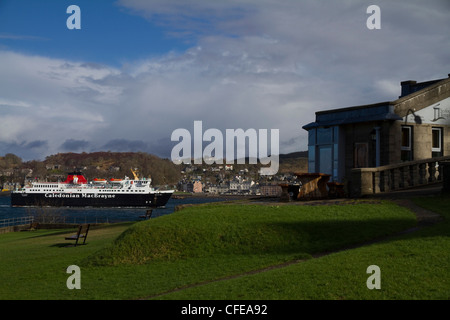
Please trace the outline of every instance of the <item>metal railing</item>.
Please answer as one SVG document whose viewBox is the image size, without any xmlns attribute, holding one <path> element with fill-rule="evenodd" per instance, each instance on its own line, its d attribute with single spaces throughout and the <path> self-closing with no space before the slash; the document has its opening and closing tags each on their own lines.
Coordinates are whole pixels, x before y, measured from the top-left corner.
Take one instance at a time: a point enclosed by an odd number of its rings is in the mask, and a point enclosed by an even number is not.
<svg viewBox="0 0 450 320">
<path fill-rule="evenodd" d="M 19 225 L 23 225 L 30 224 L 34 222 L 34 217 L 32 216 L 28 216 L 24 217 L 17 217 L 4 219 L 0 219 L 0 228 L 6 227 Z"/>
</svg>

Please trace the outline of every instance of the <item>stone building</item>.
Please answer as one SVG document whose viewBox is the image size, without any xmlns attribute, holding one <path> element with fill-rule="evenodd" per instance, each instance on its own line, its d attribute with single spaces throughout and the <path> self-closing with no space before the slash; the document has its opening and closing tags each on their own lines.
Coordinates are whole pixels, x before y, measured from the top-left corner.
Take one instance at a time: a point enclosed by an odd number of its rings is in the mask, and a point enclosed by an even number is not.
<svg viewBox="0 0 450 320">
<path fill-rule="evenodd" d="M 179 189 L 184 192 L 195 193 L 202 193 L 203 191 L 203 184 L 198 180 L 194 180 L 196 181 L 184 182 L 180 183 L 180 185 Z"/>
<path fill-rule="evenodd" d="M 308 131 L 308 164 L 310 173 L 323 173 L 330 174 L 330 181 L 339 182 L 346 182 L 352 179 L 352 169 L 357 168 L 372 168 L 401 163 L 405 161 L 411 161 L 450 156 L 450 73 L 448 78 L 424 82 L 408 81 L 401 82 L 401 94 L 397 100 L 353 107 L 317 112 L 315 121 L 302 127 Z"/>
<path fill-rule="evenodd" d="M 263 196 L 273 197 L 277 197 L 281 196 L 282 189 L 281 188 L 279 184 L 280 183 L 266 183 L 260 185 L 260 194 Z"/>
<path fill-rule="evenodd" d="M 192 189 L 193 191 L 193 193 L 202 193 L 203 191 L 203 185 L 200 180 L 199 182 L 198 180 L 196 181 L 194 181 Z"/>
</svg>

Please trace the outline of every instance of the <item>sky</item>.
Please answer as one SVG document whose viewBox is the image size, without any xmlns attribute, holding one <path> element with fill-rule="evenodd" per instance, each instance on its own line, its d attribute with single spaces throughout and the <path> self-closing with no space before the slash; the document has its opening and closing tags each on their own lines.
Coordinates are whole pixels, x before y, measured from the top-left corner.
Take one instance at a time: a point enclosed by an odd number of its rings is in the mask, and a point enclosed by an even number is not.
<svg viewBox="0 0 450 320">
<path fill-rule="evenodd" d="M 0 154 L 13 153 L 25 160 L 44 160 L 46 156 L 62 152 L 126 151 L 145 152 L 169 159 L 176 142 L 171 140 L 172 133 L 181 127 L 194 134 L 194 121 L 202 121 L 203 130 L 214 128 L 224 133 L 228 129 L 279 129 L 279 153 L 287 153 L 307 150 L 307 132 L 301 127 L 315 120 L 315 112 L 319 111 L 396 100 L 400 94 L 400 82 L 407 80 L 423 81 L 446 78 L 450 72 L 450 0 L 418 0 L 376 1 L 354 0 L 331 1 L 325 0 L 153 0 L 0 0 Z M 374 15 L 366 10 L 371 4 L 380 7 L 380 29 L 369 29 L 367 23 Z M 80 29 L 68 29 L 67 22 L 73 18 L 74 11 L 66 12 L 70 4 L 80 7 Z"/>
</svg>

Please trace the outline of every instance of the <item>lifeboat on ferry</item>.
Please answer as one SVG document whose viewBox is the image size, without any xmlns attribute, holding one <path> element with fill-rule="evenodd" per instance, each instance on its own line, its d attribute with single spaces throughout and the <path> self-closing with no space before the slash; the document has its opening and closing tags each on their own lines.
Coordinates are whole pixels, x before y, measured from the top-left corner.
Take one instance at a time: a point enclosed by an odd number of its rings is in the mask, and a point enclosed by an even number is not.
<svg viewBox="0 0 450 320">
<path fill-rule="evenodd" d="M 107 182 L 106 179 L 100 179 L 96 178 L 92 181 L 94 181 L 94 183 L 106 183 Z"/>
<path fill-rule="evenodd" d="M 112 178 L 111 177 L 110 182 L 120 182 L 123 180 L 121 179 L 116 179 Z"/>
</svg>

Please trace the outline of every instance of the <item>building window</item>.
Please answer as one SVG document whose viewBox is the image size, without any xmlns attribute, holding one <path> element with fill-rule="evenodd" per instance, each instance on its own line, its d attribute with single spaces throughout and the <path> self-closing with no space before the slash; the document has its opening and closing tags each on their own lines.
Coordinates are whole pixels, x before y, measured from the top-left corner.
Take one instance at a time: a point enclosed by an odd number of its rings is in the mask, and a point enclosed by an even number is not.
<svg viewBox="0 0 450 320">
<path fill-rule="evenodd" d="M 442 148 L 442 128 L 432 128 L 432 157 L 440 157 L 443 155 Z"/>
<path fill-rule="evenodd" d="M 411 161 L 413 160 L 412 149 L 412 127 L 410 126 L 402 126 L 401 131 L 401 160 L 404 161 Z"/>
<path fill-rule="evenodd" d="M 309 130 L 308 139 L 308 173 L 324 173 L 331 174 L 330 181 L 337 181 L 339 178 L 338 172 L 339 160 L 339 126 L 332 126 L 330 127 L 320 127 Z"/>
<path fill-rule="evenodd" d="M 437 107 L 433 107 L 434 113 L 434 119 L 432 120 L 433 122 L 438 120 L 440 119 L 444 119 L 441 116 L 441 112 L 440 108 L 436 106 Z"/>
<path fill-rule="evenodd" d="M 322 127 L 317 129 L 317 143 L 318 145 L 331 144 L 333 141 L 333 127 Z"/>
<path fill-rule="evenodd" d="M 316 128 L 309 130 L 308 135 L 308 172 L 316 172 L 315 162 L 316 144 Z"/>
</svg>

